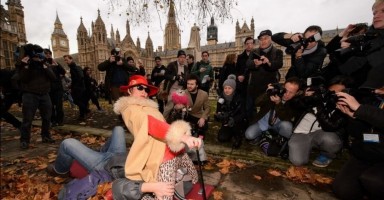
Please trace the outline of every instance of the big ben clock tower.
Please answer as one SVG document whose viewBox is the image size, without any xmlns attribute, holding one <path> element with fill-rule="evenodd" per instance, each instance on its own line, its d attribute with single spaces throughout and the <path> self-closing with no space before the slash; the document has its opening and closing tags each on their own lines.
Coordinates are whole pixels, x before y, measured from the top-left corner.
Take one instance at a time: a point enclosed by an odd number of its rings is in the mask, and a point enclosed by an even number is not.
<svg viewBox="0 0 384 200">
<path fill-rule="evenodd" d="M 61 20 L 60 22 L 59 18 L 57 13 L 54 26 L 54 30 L 51 36 L 51 41 L 53 54 L 54 58 L 58 58 L 63 56 L 69 54 L 69 42 L 67 36 L 64 31 L 62 25 Z"/>
</svg>

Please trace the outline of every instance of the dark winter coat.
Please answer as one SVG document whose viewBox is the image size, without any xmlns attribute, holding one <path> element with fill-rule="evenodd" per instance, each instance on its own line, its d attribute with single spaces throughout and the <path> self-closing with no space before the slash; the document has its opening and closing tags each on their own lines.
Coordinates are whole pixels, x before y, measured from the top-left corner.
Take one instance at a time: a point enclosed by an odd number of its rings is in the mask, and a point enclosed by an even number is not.
<svg viewBox="0 0 384 200">
<path fill-rule="evenodd" d="M 176 81 L 178 73 L 178 65 L 177 61 L 175 61 L 168 64 L 167 69 L 165 76 L 165 83 L 166 91 L 169 92 L 172 86 Z M 183 79 L 185 83 L 185 84 L 183 84 L 184 89 L 186 87 L 186 78 L 187 78 L 189 74 L 188 68 L 185 64 L 184 66 L 184 72 Z"/>
<path fill-rule="evenodd" d="M 251 53 L 246 65 L 249 72 L 247 94 L 250 95 L 255 95 L 254 97 L 265 92 L 269 83 L 276 83 L 278 82 L 277 78 L 279 74 L 278 70 L 283 67 L 283 54 L 282 50 L 276 48 L 276 47 L 272 46 L 269 52 L 265 54 L 261 54 L 262 50 L 259 48 L 256 49 Z M 267 64 L 263 64 L 257 68 L 253 60 L 255 54 L 259 55 L 263 55 L 269 59 L 271 66 Z"/>
<path fill-rule="evenodd" d="M 138 73 L 138 69 L 137 68 L 133 66 L 129 66 L 125 59 L 123 59 L 123 65 L 117 65 L 116 62 L 112 62 L 112 63 L 108 60 L 106 60 L 98 65 L 98 70 L 101 71 L 106 71 L 105 80 L 104 79 L 105 87 L 105 88 L 107 92 L 111 90 L 110 89 L 112 85 L 112 81 L 113 77 L 117 70 L 117 68 L 121 68 L 124 70 L 122 70 L 124 74 L 122 74 L 126 79 L 127 83 L 126 81 L 127 84 L 131 73 L 134 74 Z"/>
<path fill-rule="evenodd" d="M 296 58 L 294 53 L 291 54 L 291 66 L 288 71 L 285 78 L 287 79 L 291 77 L 297 77 L 304 80 L 309 77 L 318 76 L 322 67 L 324 59 L 326 56 L 327 52 L 322 41 L 318 41 L 318 45 L 316 51 L 310 54 L 304 55 L 300 58 Z M 272 36 L 272 40 L 276 43 L 285 47 L 288 47 L 293 44 L 293 41 L 289 39 L 285 39 L 284 36 L 287 33 L 281 32 L 282 33 L 277 33 Z"/>
<path fill-rule="evenodd" d="M 56 78 L 55 74 L 54 73 L 51 68 L 44 65 L 42 64 L 44 63 L 31 61 L 28 64 L 21 62 L 17 64 L 17 69 L 18 67 L 20 77 L 21 89 L 23 92 L 27 92 L 41 95 L 50 93 L 49 92 L 51 87 L 51 81 L 55 80 Z"/>
</svg>

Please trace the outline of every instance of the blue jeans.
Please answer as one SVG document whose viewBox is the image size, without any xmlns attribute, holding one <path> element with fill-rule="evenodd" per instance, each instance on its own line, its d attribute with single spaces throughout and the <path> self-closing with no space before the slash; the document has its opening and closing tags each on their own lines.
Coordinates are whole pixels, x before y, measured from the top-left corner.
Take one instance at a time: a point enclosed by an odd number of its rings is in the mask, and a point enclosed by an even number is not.
<svg viewBox="0 0 384 200">
<path fill-rule="evenodd" d="M 336 157 L 336 153 L 342 148 L 342 142 L 337 134 L 333 132 L 326 132 L 322 130 L 316 130 L 318 131 L 311 132 L 307 134 L 297 133 L 293 134 L 288 143 L 289 147 L 289 159 L 293 165 L 298 166 L 304 165 L 308 163 L 310 155 L 312 148 L 316 148 L 320 150 L 324 156 L 332 159 Z"/>
<path fill-rule="evenodd" d="M 89 148 L 76 139 L 70 138 L 64 140 L 60 145 L 57 157 L 54 166 L 56 172 L 63 174 L 68 172 L 72 164 L 73 160 L 76 160 L 84 167 L 90 172 L 95 169 L 99 170 L 104 168 L 105 165 L 112 156 L 116 153 L 126 153 L 126 146 L 124 130 L 121 126 L 116 126 L 113 130 L 111 136 L 103 146 L 101 147 L 100 152 L 95 151 Z"/>
<path fill-rule="evenodd" d="M 272 129 L 276 131 L 280 135 L 286 138 L 290 138 L 290 137 L 292 133 L 292 123 L 288 121 L 283 121 L 277 120 L 277 122 L 271 126 L 272 125 L 268 125 L 264 127 L 261 121 L 263 120 L 259 120 L 259 121 L 249 126 L 245 132 L 245 135 L 246 139 L 251 140 L 253 140 L 258 138 L 261 136 L 262 132 L 268 130 L 268 129 Z"/>
</svg>

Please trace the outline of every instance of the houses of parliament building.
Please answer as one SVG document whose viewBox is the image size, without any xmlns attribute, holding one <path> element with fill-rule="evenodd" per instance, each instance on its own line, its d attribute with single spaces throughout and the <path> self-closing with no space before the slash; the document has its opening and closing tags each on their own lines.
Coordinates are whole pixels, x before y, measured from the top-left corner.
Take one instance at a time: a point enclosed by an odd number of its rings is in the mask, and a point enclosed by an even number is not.
<svg viewBox="0 0 384 200">
<path fill-rule="evenodd" d="M 254 19 L 252 18 L 249 25 L 245 22 L 241 25 L 237 20 L 235 27 L 235 37 L 233 42 L 218 43 L 218 27 L 216 26 L 213 17 L 210 21 L 210 25 L 207 28 L 207 44 L 203 46 L 200 45 L 200 28 L 195 25 L 191 27 L 188 47 L 181 47 L 181 34 L 175 18 L 175 10 L 172 3 L 169 8 L 167 22 L 165 26 L 164 37 L 164 46 L 159 46 L 155 49 L 149 32 L 143 49 L 138 37 L 135 43 L 132 38 L 129 21 L 126 22 L 126 35 L 122 38 L 117 28 L 116 32 L 111 24 L 109 36 L 108 38 L 107 29 L 100 15 L 100 10 L 95 21 L 91 23 L 89 33 L 81 17 L 77 31 L 77 35 L 78 53 L 72 55 L 76 63 L 83 67 L 87 66 L 92 68 L 94 72 L 94 78 L 99 81 L 103 81 L 105 74 L 97 70 L 97 65 L 105 60 L 109 58 L 111 49 L 118 46 L 124 54 L 125 57 L 130 56 L 136 60 L 141 58 L 146 68 L 146 73 L 150 74 L 155 64 L 154 59 L 155 56 L 161 56 L 164 65 L 176 59 L 177 51 L 183 49 L 187 54 L 191 54 L 195 56 L 195 61 L 200 60 L 202 51 L 208 51 L 210 55 L 210 60 L 213 67 L 221 67 L 225 60 L 227 54 L 240 54 L 244 49 L 243 41 L 247 37 L 255 37 L 255 30 Z M 23 7 L 20 0 L 7 0 L 8 11 L 1 5 L 1 19 L 0 64 L 1 68 L 14 67 L 15 62 L 13 54 L 17 46 L 27 43 Z M 67 66 L 63 61 L 62 56 L 69 53 L 69 42 L 63 26 L 57 13 L 54 23 L 54 29 L 51 35 L 51 40 L 52 50 L 54 58 L 64 66 Z M 337 30 L 323 31 L 322 40 L 326 43 L 332 39 L 338 32 L 338 28 Z M 284 66 L 281 70 L 282 77 L 285 77 L 285 73 L 289 67 L 290 63 L 290 56 L 284 55 Z M 259 43 L 256 39 L 256 47 Z"/>
</svg>

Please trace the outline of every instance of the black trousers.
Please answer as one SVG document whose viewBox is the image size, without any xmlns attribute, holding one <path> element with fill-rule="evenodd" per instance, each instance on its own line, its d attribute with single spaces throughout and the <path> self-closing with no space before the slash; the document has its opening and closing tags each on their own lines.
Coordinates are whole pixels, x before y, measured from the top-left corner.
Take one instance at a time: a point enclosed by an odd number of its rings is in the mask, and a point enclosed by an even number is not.
<svg viewBox="0 0 384 200">
<path fill-rule="evenodd" d="M 18 95 L 17 94 L 13 94 L 7 95 L 8 94 L 4 95 L 4 99 L 0 100 L 0 119 L 4 119 L 7 123 L 9 123 L 13 125 L 13 127 L 18 128 L 21 126 L 21 123 L 15 116 L 8 112 L 8 111 L 13 104 L 14 103 L 16 103 L 18 99 Z"/>
<path fill-rule="evenodd" d="M 341 199 L 355 200 L 353 199 L 359 200 L 364 198 L 366 195 L 370 200 L 383 199 L 384 195 L 384 161 L 375 163 L 371 163 L 366 161 L 358 160 L 357 158 L 351 157 L 351 159 L 343 166 L 341 170 L 337 175 L 333 183 L 333 188 L 335 195 Z"/>
<path fill-rule="evenodd" d="M 86 98 L 84 94 L 85 90 L 72 90 L 72 97 L 74 101 L 74 103 L 78 106 L 80 115 L 79 117 L 82 118 L 84 118 L 86 113 L 87 113 L 87 107 Z"/>
<path fill-rule="evenodd" d="M 52 112 L 51 121 L 54 123 L 63 123 L 64 114 L 63 109 L 63 97 L 64 91 L 62 90 L 55 90 L 57 91 L 52 91 L 50 92 L 50 96 L 52 104 Z"/>
<path fill-rule="evenodd" d="M 51 100 L 48 94 L 36 94 L 25 92 L 22 97 L 22 109 L 23 119 L 22 124 L 20 130 L 21 134 L 20 141 L 29 143 L 31 134 L 30 132 L 33 119 L 35 115 L 37 109 L 39 109 L 42 121 L 41 134 L 42 137 L 50 137 L 50 131 L 49 133 L 50 128 L 52 107 Z"/>
<path fill-rule="evenodd" d="M 203 127 L 199 127 L 198 124 L 198 122 L 200 118 L 195 117 L 191 115 L 188 115 L 185 120 L 185 121 L 189 122 L 192 128 L 192 132 L 193 136 L 205 136 L 205 134 L 208 129 L 208 120 L 206 120 L 204 125 Z"/>
</svg>

